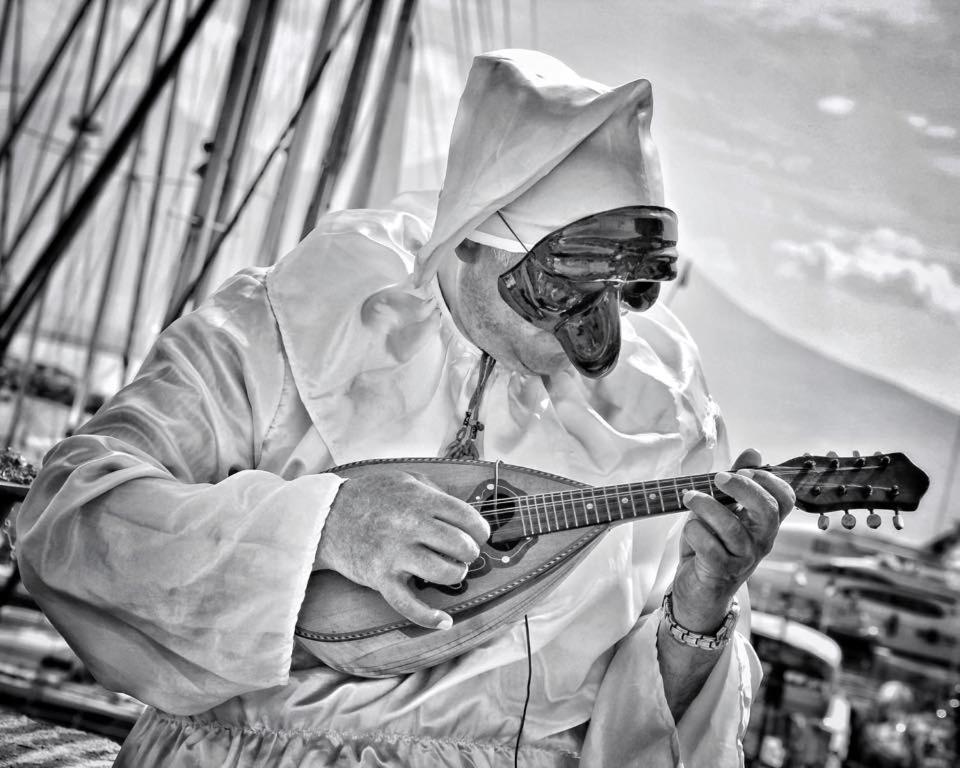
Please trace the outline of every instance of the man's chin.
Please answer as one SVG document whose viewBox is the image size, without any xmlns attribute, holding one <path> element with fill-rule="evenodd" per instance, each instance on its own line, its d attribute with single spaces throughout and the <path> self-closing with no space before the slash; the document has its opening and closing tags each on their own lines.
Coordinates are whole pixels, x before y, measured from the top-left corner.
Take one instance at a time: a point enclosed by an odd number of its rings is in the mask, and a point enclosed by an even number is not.
<svg viewBox="0 0 960 768">
<path fill-rule="evenodd" d="M 573 366 L 567 357 L 564 355 L 557 358 L 553 358 L 522 363 L 525 372 L 535 374 L 541 376 L 554 376 L 565 371 L 574 371 Z"/>
</svg>

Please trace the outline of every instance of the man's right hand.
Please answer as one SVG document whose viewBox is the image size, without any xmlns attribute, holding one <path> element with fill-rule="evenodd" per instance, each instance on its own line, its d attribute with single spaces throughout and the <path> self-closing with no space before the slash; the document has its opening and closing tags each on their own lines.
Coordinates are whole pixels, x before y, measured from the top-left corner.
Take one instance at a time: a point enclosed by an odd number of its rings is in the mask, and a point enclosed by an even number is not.
<svg viewBox="0 0 960 768">
<path fill-rule="evenodd" d="M 377 590 L 395 610 L 413 622 L 424 627 L 447 629 L 453 624 L 448 614 L 430 607 L 416 597 L 410 585 L 411 577 L 418 577 L 433 583 L 455 585 L 464 579 L 468 565 L 480 554 L 479 546 L 490 537 L 489 525 L 475 508 L 411 475 L 397 470 L 385 470 L 343 482 L 324 526 L 313 569 L 330 569 L 361 585 Z"/>
</svg>

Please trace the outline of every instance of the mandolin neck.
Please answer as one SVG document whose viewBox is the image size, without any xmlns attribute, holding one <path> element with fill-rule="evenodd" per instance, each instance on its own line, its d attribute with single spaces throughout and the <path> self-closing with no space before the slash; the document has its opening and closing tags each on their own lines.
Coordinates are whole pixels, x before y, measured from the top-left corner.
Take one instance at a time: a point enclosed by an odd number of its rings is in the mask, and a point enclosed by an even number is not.
<svg viewBox="0 0 960 768">
<path fill-rule="evenodd" d="M 676 513 L 685 509 L 681 498 L 686 490 L 695 490 L 708 494 L 724 504 L 732 503 L 732 498 L 717 488 L 713 481 L 713 473 L 683 477 L 600 487 L 593 487 L 517 497 L 511 501 L 515 506 L 513 516 L 493 532 L 490 540 L 496 543 L 512 541 L 532 536 L 590 526 L 611 524 L 661 514 Z M 764 467 L 776 474 L 778 467 Z"/>
</svg>

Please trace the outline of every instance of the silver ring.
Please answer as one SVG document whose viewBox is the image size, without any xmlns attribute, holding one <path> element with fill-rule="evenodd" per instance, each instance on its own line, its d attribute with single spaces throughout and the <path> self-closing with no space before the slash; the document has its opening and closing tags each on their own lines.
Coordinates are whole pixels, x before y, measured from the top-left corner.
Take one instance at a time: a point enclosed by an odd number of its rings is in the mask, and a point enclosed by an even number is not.
<svg viewBox="0 0 960 768">
<path fill-rule="evenodd" d="M 737 515 L 741 514 L 745 509 L 745 508 L 742 504 L 738 503 L 732 508 L 732 512 Z"/>
</svg>

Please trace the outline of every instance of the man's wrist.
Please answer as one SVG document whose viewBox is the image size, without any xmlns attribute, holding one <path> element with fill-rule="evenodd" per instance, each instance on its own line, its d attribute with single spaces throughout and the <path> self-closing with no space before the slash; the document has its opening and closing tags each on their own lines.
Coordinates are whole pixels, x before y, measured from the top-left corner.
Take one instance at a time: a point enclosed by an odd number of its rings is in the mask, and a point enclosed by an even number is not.
<svg viewBox="0 0 960 768">
<path fill-rule="evenodd" d="M 711 634 L 717 631 L 724 622 L 733 602 L 735 591 L 724 591 L 716 592 L 697 587 L 692 590 L 675 581 L 668 590 L 672 595 L 672 612 L 678 623 L 694 633 Z"/>
<path fill-rule="evenodd" d="M 720 620 L 714 623 L 707 619 L 705 623 L 708 628 L 703 628 L 703 624 L 691 626 L 684 624 L 676 617 L 672 589 L 667 590 L 662 603 L 662 625 L 673 639 L 683 645 L 708 651 L 721 650 L 727 643 L 732 635 L 739 617 L 739 605 L 735 597 L 727 603 L 727 609 Z"/>
</svg>

